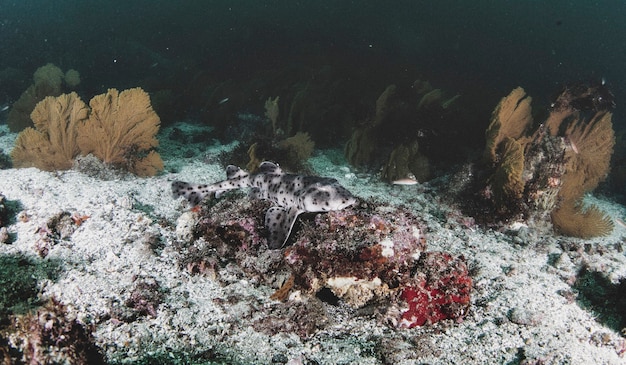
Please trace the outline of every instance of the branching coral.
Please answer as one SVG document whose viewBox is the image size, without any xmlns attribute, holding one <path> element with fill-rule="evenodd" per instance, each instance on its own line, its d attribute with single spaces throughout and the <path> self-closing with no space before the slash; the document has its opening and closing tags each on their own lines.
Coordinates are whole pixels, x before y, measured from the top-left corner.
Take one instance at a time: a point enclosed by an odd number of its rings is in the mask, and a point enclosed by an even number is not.
<svg viewBox="0 0 626 365">
<path fill-rule="evenodd" d="M 387 116 L 391 109 L 390 102 L 396 92 L 396 85 L 389 85 L 379 97 L 376 102 L 375 116 L 364 128 L 356 130 L 346 145 L 345 150 L 346 157 L 351 164 L 357 166 L 361 166 L 371 164 L 374 160 L 374 153 L 377 149 L 378 139 L 377 132 L 378 128 Z"/>
<path fill-rule="evenodd" d="M 248 148 L 247 153 L 249 160 L 246 165 L 247 170 L 254 173 L 258 168 L 261 162 L 266 160 L 281 161 L 281 166 L 293 171 L 301 171 L 306 168 L 305 163 L 314 151 L 315 143 L 310 137 L 308 133 L 299 132 L 292 136 L 277 142 L 273 140 L 260 138 Z"/>
<path fill-rule="evenodd" d="M 514 139 L 506 136 L 502 142 L 499 166 L 492 178 L 492 184 L 499 188 L 494 190 L 494 198 L 498 206 L 502 209 L 511 209 L 514 208 L 506 204 L 521 199 L 524 191 L 524 183 L 522 180 L 522 176 L 524 168 L 524 158 L 523 147 Z"/>
<path fill-rule="evenodd" d="M 571 123 L 564 133 L 568 139 L 571 147 L 569 152 L 570 158 L 568 165 L 568 172 L 566 176 L 571 172 L 579 172 L 584 178 L 579 186 L 583 194 L 596 188 L 600 181 L 604 180 L 609 171 L 610 164 L 610 160 L 615 142 L 614 133 L 611 120 L 612 116 L 610 112 L 601 112 L 594 115 L 591 120 L 587 122 L 579 119 Z"/>
<path fill-rule="evenodd" d="M 140 176 L 147 176 L 154 175 L 163 168 L 163 163 L 159 155 L 152 149 L 159 145 L 156 136 L 159 128 L 160 120 L 152 108 L 148 94 L 139 88 L 133 88 L 120 93 L 115 89 L 109 89 L 107 93 L 96 96 L 90 101 L 91 113 L 88 120 L 79 130 L 78 142 L 80 149 L 83 154 L 91 153 L 105 162 L 114 166 L 122 167 Z"/>
<path fill-rule="evenodd" d="M 278 143 L 279 148 L 285 150 L 292 155 L 292 159 L 303 161 L 309 158 L 313 152 L 315 144 L 310 138 L 309 133 L 298 132 L 293 136 L 286 139 Z"/>
<path fill-rule="evenodd" d="M 89 110 L 76 93 L 62 95 L 58 97 L 48 97 L 38 104 L 31 115 L 35 128 L 27 128 L 19 134 L 12 151 L 11 156 L 16 167 L 35 167 L 48 171 L 69 169 L 72 165 L 72 161 L 80 152 L 76 139 L 78 126 L 87 119 Z"/>
<path fill-rule="evenodd" d="M 579 203 L 571 201 L 565 201 L 557 209 L 552 212 L 551 216 L 553 225 L 556 231 L 564 235 L 573 236 L 583 238 L 590 238 L 609 234 L 613 228 L 612 220 L 603 212 L 595 206 L 584 207 Z"/>
<path fill-rule="evenodd" d="M 428 159 L 419 152 L 419 146 L 417 142 L 414 142 L 407 146 L 403 144 L 395 148 L 391 153 L 388 161 L 383 167 L 381 176 L 386 181 L 394 181 L 413 176 L 417 181 L 422 182 L 427 180 L 430 175 L 430 171 Z"/>
<path fill-rule="evenodd" d="M 279 100 L 279 95 L 273 99 L 269 98 L 267 99 L 264 106 L 265 108 L 265 116 L 271 121 L 272 129 L 275 136 L 278 132 L 278 128 L 279 106 L 278 104 Z"/>
</svg>

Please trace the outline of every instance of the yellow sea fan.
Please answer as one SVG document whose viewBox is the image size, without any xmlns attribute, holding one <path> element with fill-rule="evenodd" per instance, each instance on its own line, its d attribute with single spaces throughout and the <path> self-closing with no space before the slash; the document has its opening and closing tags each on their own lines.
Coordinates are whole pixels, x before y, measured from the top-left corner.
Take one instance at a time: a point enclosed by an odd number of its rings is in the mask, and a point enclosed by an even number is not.
<svg viewBox="0 0 626 365">
<path fill-rule="evenodd" d="M 77 127 L 86 119 L 89 111 L 85 103 L 80 99 L 76 93 L 71 93 L 55 97 L 49 96 L 37 104 L 31 115 L 35 128 L 27 128 L 19 134 L 11 154 L 13 162 L 16 167 L 36 167 L 43 170 L 49 171 L 69 169 L 72 165 L 72 161 L 79 153 L 79 148 L 77 142 Z"/>
<path fill-rule="evenodd" d="M 532 98 L 526 94 L 523 88 L 518 87 L 507 96 L 500 101 L 492 114 L 491 121 L 486 131 L 486 148 L 484 154 L 486 159 L 491 162 L 496 162 L 498 157 L 496 152 L 500 144 L 507 137 L 517 140 L 523 137 L 532 124 L 531 103 Z"/>
<path fill-rule="evenodd" d="M 148 94 L 140 88 L 134 88 L 119 92 L 115 89 L 109 89 L 107 93 L 96 96 L 90 100 L 91 113 L 89 118 L 79 129 L 78 143 L 82 154 L 87 154 L 91 153 L 106 163 L 127 169 L 134 173 L 142 175 L 151 170 L 158 171 L 162 169 L 162 162 L 156 152 L 152 153 L 152 149 L 159 145 L 156 136 L 159 129 L 160 119 L 152 108 Z M 145 169 L 147 165 L 153 166 L 149 169 Z"/>
<path fill-rule="evenodd" d="M 586 239 L 589 238 L 608 235 L 612 232 L 614 226 L 611 218 L 594 205 L 583 208 L 581 202 L 576 203 L 566 203 L 553 211 L 551 215 L 554 228 L 556 232 L 563 235 L 582 238 Z"/>
<path fill-rule="evenodd" d="M 581 188 L 583 192 L 588 192 L 596 188 L 599 182 L 604 180 L 609 172 L 610 162 L 615 142 L 614 132 L 612 126 L 612 114 L 609 112 L 597 112 L 589 122 L 585 122 L 581 120 L 577 120 L 567 127 L 565 134 L 569 139 L 577 152 L 575 153 L 570 153 L 571 158 L 566 175 L 572 173 L 581 174 L 585 177 L 581 182 Z"/>
<path fill-rule="evenodd" d="M 310 137 L 308 133 L 303 132 L 299 132 L 292 136 L 278 143 L 279 147 L 292 153 L 297 160 L 303 161 L 309 158 L 312 154 L 314 150 L 315 143 Z"/>
<path fill-rule="evenodd" d="M 493 176 L 492 181 L 494 196 L 496 203 L 500 208 L 504 208 L 508 201 L 521 199 L 524 189 L 524 184 L 522 177 L 524 166 L 524 158 L 523 147 L 516 141 L 512 138 L 506 137 L 503 142 L 501 162 Z"/>
</svg>

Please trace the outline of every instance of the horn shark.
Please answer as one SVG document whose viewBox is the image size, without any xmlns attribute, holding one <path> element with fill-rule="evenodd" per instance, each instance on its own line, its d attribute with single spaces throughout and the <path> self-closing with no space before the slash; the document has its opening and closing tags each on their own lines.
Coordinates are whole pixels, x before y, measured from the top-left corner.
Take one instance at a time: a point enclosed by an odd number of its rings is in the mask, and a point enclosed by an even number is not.
<svg viewBox="0 0 626 365">
<path fill-rule="evenodd" d="M 226 191 L 243 188 L 251 188 L 251 194 L 253 198 L 268 200 L 275 204 L 266 213 L 264 223 L 269 232 L 268 243 L 270 248 L 281 248 L 286 243 L 298 215 L 305 212 L 323 212 L 340 210 L 355 204 L 357 200 L 350 192 L 338 183 L 336 179 L 331 178 L 284 173 L 278 165 L 268 161 L 260 163 L 259 172 L 251 174 L 234 165 L 229 165 L 226 170 L 227 179 L 213 184 L 192 184 L 180 181 L 172 182 L 172 192 L 175 197 L 183 196 L 193 205 L 197 205 L 207 196 L 214 193 L 217 198 Z"/>
</svg>

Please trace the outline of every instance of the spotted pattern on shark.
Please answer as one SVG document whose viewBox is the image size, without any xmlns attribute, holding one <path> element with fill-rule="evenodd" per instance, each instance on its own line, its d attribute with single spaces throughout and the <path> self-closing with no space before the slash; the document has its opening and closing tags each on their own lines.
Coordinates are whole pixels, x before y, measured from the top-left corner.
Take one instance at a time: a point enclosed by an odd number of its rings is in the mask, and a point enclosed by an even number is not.
<svg viewBox="0 0 626 365">
<path fill-rule="evenodd" d="M 172 192 L 175 197 L 184 196 L 192 205 L 196 205 L 213 193 L 217 198 L 226 191 L 243 188 L 251 188 L 251 194 L 253 198 L 271 201 L 274 205 L 266 211 L 264 223 L 269 233 L 268 244 L 270 248 L 280 248 L 285 244 L 293 228 L 296 219 L 299 214 L 306 212 L 323 212 L 341 210 L 355 204 L 357 199 L 335 179 L 326 177 L 308 176 L 284 173 L 278 165 L 269 161 L 265 161 L 260 164 L 258 173 L 251 174 L 234 165 L 229 165 L 226 169 L 227 179 L 213 184 L 192 184 L 180 181 L 172 182 Z"/>
</svg>

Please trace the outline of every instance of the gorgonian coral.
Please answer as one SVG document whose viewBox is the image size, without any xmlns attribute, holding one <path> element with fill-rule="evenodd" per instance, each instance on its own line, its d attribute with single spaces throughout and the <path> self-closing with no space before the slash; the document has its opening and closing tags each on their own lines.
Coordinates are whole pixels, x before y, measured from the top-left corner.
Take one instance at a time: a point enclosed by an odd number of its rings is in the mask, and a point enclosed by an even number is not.
<svg viewBox="0 0 626 365">
<path fill-rule="evenodd" d="M 612 228 L 610 220 L 596 208 L 585 208 L 582 202 L 583 195 L 592 190 L 606 177 L 615 141 L 611 120 L 612 101 L 606 99 L 610 94 L 603 85 L 566 88 L 553 104 L 548 117 L 545 122 L 533 128 L 530 100 L 522 88 L 516 88 L 506 97 L 502 99 L 494 111 L 491 122 L 486 132 L 486 145 L 484 157 L 491 171 L 485 187 L 483 197 L 492 202 L 495 213 L 495 220 L 520 219 L 541 221 L 550 216 L 555 230 L 561 234 L 584 237 L 608 234 Z"/>
<path fill-rule="evenodd" d="M 49 171 L 70 169 L 77 155 L 92 154 L 109 165 L 127 170 L 140 176 L 149 176 L 154 175 L 163 169 L 163 161 L 154 149 L 158 144 L 156 137 L 159 127 L 159 118 L 152 109 L 148 94 L 139 88 L 135 88 L 121 92 L 111 88 L 107 93 L 96 96 L 90 102 L 90 110 L 76 93 L 64 94 L 58 97 L 48 97 L 38 103 L 31 115 L 36 128 L 28 128 L 19 134 L 11 156 L 16 167 L 35 167 Z"/>
</svg>

